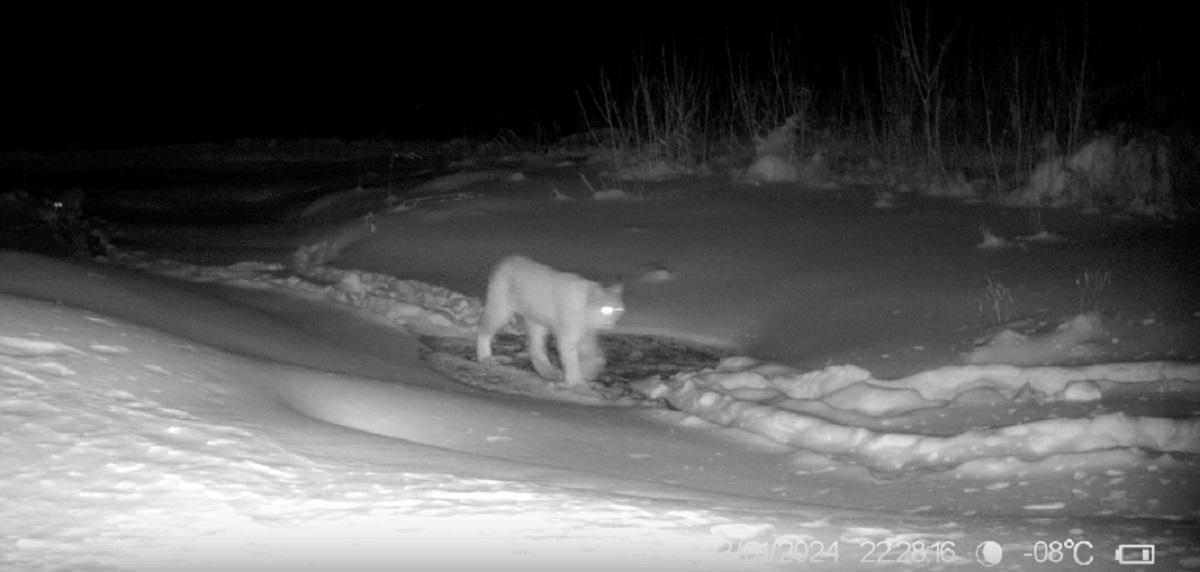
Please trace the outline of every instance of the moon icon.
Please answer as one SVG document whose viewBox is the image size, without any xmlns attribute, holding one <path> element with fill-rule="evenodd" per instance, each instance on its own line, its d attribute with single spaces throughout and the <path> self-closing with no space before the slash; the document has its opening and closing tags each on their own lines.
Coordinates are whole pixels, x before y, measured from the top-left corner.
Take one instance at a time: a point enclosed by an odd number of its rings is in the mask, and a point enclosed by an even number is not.
<svg viewBox="0 0 1200 572">
<path fill-rule="evenodd" d="M 980 543 L 976 550 L 976 559 L 982 566 L 991 567 L 1000 564 L 1003 558 L 1003 551 L 1002 547 L 999 543 L 988 540 Z"/>
</svg>

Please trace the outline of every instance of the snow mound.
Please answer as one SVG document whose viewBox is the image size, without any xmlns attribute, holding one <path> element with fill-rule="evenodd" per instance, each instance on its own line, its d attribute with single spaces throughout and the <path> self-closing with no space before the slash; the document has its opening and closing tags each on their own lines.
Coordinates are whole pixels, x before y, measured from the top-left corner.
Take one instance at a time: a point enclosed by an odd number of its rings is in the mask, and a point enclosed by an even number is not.
<svg viewBox="0 0 1200 572">
<path fill-rule="evenodd" d="M 482 302 L 477 298 L 464 295 L 445 288 L 414 280 L 403 280 L 384 274 L 336 268 L 331 266 L 303 265 L 298 269 L 289 269 L 280 264 L 242 263 L 223 267 L 194 265 L 162 260 L 144 260 L 134 255 L 124 254 L 114 258 L 115 262 L 139 270 L 197 282 L 219 283 L 239 288 L 277 288 L 345 304 L 364 310 L 371 314 L 426 334 L 462 336 L 473 335 L 482 314 Z M 301 252 L 316 252 L 294 258 L 297 263 L 323 260 L 320 248 L 304 247 Z"/>
<path fill-rule="evenodd" d="M 1102 342 L 1106 336 L 1101 316 L 1096 312 L 1077 316 L 1060 324 L 1051 331 L 1038 334 L 1026 334 L 1007 329 L 995 334 L 972 350 L 960 356 L 963 363 L 976 364 L 1002 363 L 1016 365 L 1042 365 L 1099 359 L 1103 355 Z"/>
<path fill-rule="evenodd" d="M 875 202 L 873 203 L 873 207 L 877 209 L 888 209 L 895 208 L 896 195 L 892 192 L 884 191 L 877 194 Z"/>
<path fill-rule="evenodd" d="M 760 183 L 777 183 L 796 182 L 800 181 L 799 167 L 796 161 L 790 157 L 764 156 L 756 159 L 747 170 L 744 177 L 747 182 Z"/>
<path fill-rule="evenodd" d="M 997 235 L 987 227 L 981 226 L 980 230 L 982 237 L 981 242 L 975 246 L 983 250 L 998 250 L 1006 248 L 1010 246 L 1011 242 Z"/>
<path fill-rule="evenodd" d="M 607 189 L 603 190 L 597 191 L 591 195 L 591 199 L 597 201 L 619 201 L 632 200 L 634 197 L 625 191 L 618 189 Z"/>
<path fill-rule="evenodd" d="M 461 202 L 479 198 L 483 195 L 473 193 L 459 192 L 461 193 L 441 194 L 437 194 L 413 197 L 400 201 L 398 205 L 394 199 L 388 202 L 394 205 L 390 208 L 388 212 L 405 212 L 421 207 L 454 202 Z"/>
<path fill-rule="evenodd" d="M 982 225 L 979 230 L 981 234 L 981 241 L 975 247 L 981 250 L 1001 250 L 1016 247 L 1027 248 L 1031 245 L 1041 244 L 1045 245 L 1061 243 L 1067 241 L 1064 237 L 1046 230 L 1042 230 L 1032 234 L 1018 237 L 1014 240 L 1010 240 L 998 235 L 988 227 Z"/>
<path fill-rule="evenodd" d="M 753 184 L 788 183 L 800 183 L 806 186 L 829 189 L 838 187 L 830 179 L 830 173 L 821 152 L 814 153 L 807 161 L 798 161 L 795 143 L 796 131 L 799 127 L 799 117 L 791 116 L 784 123 L 764 137 L 755 137 L 755 146 L 756 158 L 741 177 L 742 181 Z"/>
<path fill-rule="evenodd" d="M 469 171 L 436 177 L 409 191 L 416 194 L 430 192 L 442 192 L 453 191 L 479 184 L 507 180 L 515 173 L 505 170 L 481 170 L 477 171 Z"/>
<path fill-rule="evenodd" d="M 1171 153 L 1168 139 L 1153 133 L 1121 144 L 1113 136 L 1103 136 L 1088 142 L 1070 156 L 1052 155 L 1037 165 L 1024 186 L 1012 192 L 1007 198 L 1008 204 L 1032 207 L 1078 205 L 1093 207 L 1103 204 L 1120 206 L 1142 214 L 1158 215 L 1169 214 L 1173 207 L 1174 191 L 1171 176 Z"/>
<path fill-rule="evenodd" d="M 965 200 L 978 199 L 978 193 L 976 185 L 967 180 L 963 173 L 958 172 L 951 177 L 939 180 L 929 184 L 925 189 L 923 195 L 933 197 Z"/>
<path fill-rule="evenodd" d="M 752 163 L 743 176 L 744 181 L 753 184 L 788 183 L 797 183 L 814 188 L 831 189 L 837 188 L 836 184 L 829 180 L 829 174 L 822 155 L 818 153 L 811 156 L 809 160 L 802 162 L 791 156 L 782 157 L 773 155 L 760 156 Z"/>
<path fill-rule="evenodd" d="M 1036 233 L 1022 237 L 1019 239 L 1025 242 L 1038 243 L 1057 243 L 1062 242 L 1065 240 L 1062 236 L 1046 230 L 1041 230 Z"/>
<path fill-rule="evenodd" d="M 951 366 L 892 381 L 874 379 L 867 371 L 854 366 L 833 366 L 810 372 L 744 357 L 727 358 L 715 369 L 678 375 L 668 380 L 647 380 L 638 387 L 652 397 L 665 399 L 678 409 L 717 424 L 751 431 L 796 448 L 800 459 L 816 454 L 831 455 L 884 472 L 924 468 L 952 468 L 967 462 L 1000 458 L 1043 459 L 1055 455 L 1119 449 L 1195 454 L 1200 451 L 1200 420 L 1131 416 L 1122 412 L 1096 413 L 1091 417 L 1034 420 L 987 428 L 968 428 L 952 434 L 884 430 L 883 420 L 926 410 L 949 413 L 959 400 L 969 400 L 982 394 L 1008 402 L 1032 398 L 1048 401 L 1095 400 L 1115 384 L 1179 380 L 1190 394 L 1200 393 L 1200 366 L 1163 363 L 1115 364 L 1077 368 L 1048 367 L 1023 369 L 1011 366 Z"/>
<path fill-rule="evenodd" d="M 640 275 L 637 280 L 638 282 L 647 283 L 661 283 L 673 281 L 675 277 L 671 271 L 664 268 L 655 268 Z"/>
</svg>

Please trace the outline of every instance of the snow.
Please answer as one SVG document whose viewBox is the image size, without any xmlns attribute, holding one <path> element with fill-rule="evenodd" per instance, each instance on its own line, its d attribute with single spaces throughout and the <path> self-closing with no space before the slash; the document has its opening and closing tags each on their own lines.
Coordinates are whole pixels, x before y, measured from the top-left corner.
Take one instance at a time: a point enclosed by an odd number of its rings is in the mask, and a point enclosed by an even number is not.
<svg viewBox="0 0 1200 572">
<path fill-rule="evenodd" d="M 754 137 L 756 158 L 740 177 L 745 182 L 756 185 L 779 183 L 802 183 L 811 188 L 835 189 L 837 185 L 830 180 L 830 173 L 820 152 L 815 153 L 807 160 L 802 162 L 797 159 L 796 146 L 796 134 L 799 123 L 799 116 L 792 116 L 787 119 L 784 124 L 774 129 L 764 137 Z"/>
<path fill-rule="evenodd" d="M 685 562 L 717 549 L 709 528 L 729 522 L 703 508 L 650 506 L 627 495 L 573 490 L 536 482 L 555 473 L 535 468 L 521 470 L 533 482 L 472 478 L 429 471 L 431 464 L 470 473 L 488 465 L 461 453 L 448 463 L 411 442 L 432 442 L 461 451 L 472 445 L 447 442 L 446 424 L 461 430 L 465 418 L 448 416 L 437 398 L 405 392 L 394 395 L 386 414 L 422 411 L 421 419 L 390 419 L 366 409 L 381 396 L 379 386 L 355 387 L 364 381 L 230 355 L 149 329 L 38 301 L 5 296 L 2 301 L 5 329 L 16 334 L 0 340 L 0 376 L 6 397 L 1 403 L 5 457 L 0 531 L 4 531 L 4 566 L 19 569 L 144 569 L 249 565 L 391 567 L 398 557 L 411 564 L 439 566 L 476 565 L 533 550 L 550 561 L 602 546 L 611 556 Z M 403 439 L 372 439 L 369 434 L 335 430 L 297 412 L 337 419 L 374 431 L 403 435 Z M 486 451 L 495 442 L 469 430 L 459 437 Z M 352 397 L 339 405 L 333 398 L 350 396 L 362 391 L 357 410 Z M 513 438 L 522 439 L 531 428 L 513 427 Z M 120 341 L 119 346 L 93 344 L 93 340 Z"/>
<path fill-rule="evenodd" d="M 831 188 L 745 187 L 715 179 L 647 183 L 636 201 L 561 201 L 554 196 L 592 196 L 569 165 L 547 171 L 490 169 L 435 178 L 369 220 L 333 222 L 281 253 L 271 229 L 244 231 L 238 259 L 207 263 L 228 229 L 192 229 L 189 250 L 154 242 L 164 234 L 147 232 L 146 252 L 95 264 L 0 250 L 0 568 L 26 570 L 521 568 L 859 568 L 902 543 L 954 542 L 954 564 L 908 560 L 911 568 L 944 569 L 975 565 L 974 550 L 983 540 L 1001 543 L 1007 569 L 1062 569 L 1032 560 L 1035 542 L 1089 541 L 1095 569 L 1115 569 L 1112 553 L 1120 543 L 1155 543 L 1160 562 L 1195 566 L 1200 442 L 1200 364 L 1196 362 L 1194 301 L 1169 281 L 1122 282 L 1130 273 L 1171 277 L 1180 267 L 1137 249 L 1103 248 L 1105 259 L 1131 261 L 1096 297 L 1118 311 L 1082 312 L 1073 285 L 1080 267 L 1097 267 L 1080 246 L 1114 231 L 1048 221 L 1056 241 L 1028 241 L 1028 249 L 977 249 L 979 221 L 1021 236 L 1019 225 L 980 206 L 872 209 L 873 193 Z M 601 276 L 629 276 L 624 333 L 654 333 L 719 343 L 735 354 L 714 367 L 635 384 L 672 408 L 585 406 L 551 390 L 535 400 L 452 382 L 421 360 L 419 335 L 472 336 L 487 271 L 499 255 L 518 252 Z M 1012 289 L 1015 309 L 1040 318 L 981 327 L 971 310 L 993 271 Z M 316 209 L 329 213 L 371 194 L 351 191 Z M 261 260 L 239 257 L 257 247 Z"/>
<path fill-rule="evenodd" d="M 1077 370 L 1062 368 L 1020 369 L 1008 366 L 978 366 L 948 367 L 892 381 L 873 380 L 863 369 L 839 365 L 810 373 L 733 357 L 716 369 L 646 384 L 645 391 L 653 397 L 664 398 L 681 410 L 718 424 L 750 430 L 805 452 L 805 462 L 813 462 L 812 452 L 829 455 L 880 471 L 937 470 L 970 462 L 1012 458 L 1044 460 L 1054 455 L 1127 450 L 1129 463 L 1135 461 L 1140 450 L 1194 454 L 1200 451 L 1200 420 L 1129 416 L 1119 412 L 1074 419 L 1051 419 L 965 431 L 952 435 L 920 435 L 897 431 L 873 431 L 865 428 L 861 416 L 884 419 L 936 408 L 941 415 L 954 413 L 955 401 L 969 392 L 987 392 L 1012 403 L 1022 399 L 1097 401 L 1103 396 L 1099 387 L 1107 384 L 1181 380 L 1190 386 L 1200 381 L 1200 366 L 1170 367 L 1163 364 L 1130 364 L 1113 366 L 1118 380 L 1106 379 L 1108 367 Z"/>
<path fill-rule="evenodd" d="M 1099 345 L 1105 341 L 1105 332 L 1102 319 L 1096 312 L 1076 316 L 1060 324 L 1051 331 L 1032 335 L 1024 334 L 1011 329 L 1006 329 L 994 335 L 983 343 L 961 356 L 963 362 L 976 364 L 1003 363 L 1018 365 L 1034 365 L 1046 363 L 1060 363 L 1081 358 L 1092 358 L 1104 355 Z"/>
<path fill-rule="evenodd" d="M 1011 192 L 1006 200 L 1013 205 L 1036 206 L 1061 206 L 1082 200 L 1092 203 L 1115 203 L 1133 212 L 1148 216 L 1174 216 L 1174 209 L 1169 200 L 1173 187 L 1165 146 L 1161 136 L 1152 134 L 1146 137 L 1134 139 L 1122 143 L 1112 136 L 1101 136 L 1084 144 L 1070 156 L 1051 155 L 1040 161 L 1032 172 L 1026 185 Z"/>
</svg>

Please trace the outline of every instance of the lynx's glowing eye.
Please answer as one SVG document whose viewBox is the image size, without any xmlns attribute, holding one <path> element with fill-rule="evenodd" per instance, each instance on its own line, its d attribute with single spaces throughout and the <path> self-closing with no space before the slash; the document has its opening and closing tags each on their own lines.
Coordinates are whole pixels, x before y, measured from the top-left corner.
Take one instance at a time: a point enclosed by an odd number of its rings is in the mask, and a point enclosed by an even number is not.
<svg viewBox="0 0 1200 572">
<path fill-rule="evenodd" d="M 611 306 L 604 306 L 599 309 L 602 314 L 607 316 L 615 314 L 615 308 Z"/>
</svg>

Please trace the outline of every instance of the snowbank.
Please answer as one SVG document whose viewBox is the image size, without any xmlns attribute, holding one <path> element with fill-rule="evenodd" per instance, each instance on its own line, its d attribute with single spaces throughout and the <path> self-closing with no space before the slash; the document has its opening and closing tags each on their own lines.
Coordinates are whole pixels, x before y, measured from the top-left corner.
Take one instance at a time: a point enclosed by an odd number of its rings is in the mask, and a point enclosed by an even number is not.
<svg viewBox="0 0 1200 572">
<path fill-rule="evenodd" d="M 408 325 L 418 332 L 445 335 L 467 335 L 473 332 L 482 313 L 482 303 L 478 298 L 466 296 L 448 289 L 414 280 L 404 280 L 383 274 L 350 270 L 310 263 L 331 257 L 325 252 L 326 242 L 301 248 L 293 258 L 292 266 L 271 263 L 249 262 L 222 267 L 187 264 L 164 260 L 147 260 L 135 255 L 123 254 L 114 258 L 114 262 L 138 270 L 190 281 L 217 283 L 244 288 L 278 288 L 354 306 L 399 325 Z"/>
<path fill-rule="evenodd" d="M 1131 140 L 1121 145 L 1113 136 L 1100 137 L 1085 144 L 1071 156 L 1050 156 L 1036 166 L 1025 186 L 1014 191 L 1007 199 L 1008 204 L 1031 207 L 1078 205 L 1092 207 L 1105 205 L 1116 206 L 1150 214 L 1170 214 L 1174 207 L 1174 191 L 1172 183 L 1170 146 L 1165 138 L 1153 135 L 1144 138 Z"/>
<path fill-rule="evenodd" d="M 808 160 L 801 161 L 796 157 L 795 140 L 795 133 L 798 128 L 799 117 L 794 116 L 787 119 L 783 125 L 773 130 L 765 137 L 755 137 L 755 159 L 742 176 L 742 181 L 754 184 L 785 183 L 798 183 L 816 188 L 832 189 L 838 186 L 831 181 L 831 175 L 822 154 L 818 152 L 813 154 Z"/>
<path fill-rule="evenodd" d="M 992 336 L 977 347 L 959 356 L 962 362 L 970 364 L 986 364 L 1001 363 L 1015 365 L 1043 365 L 1076 362 L 1080 360 L 1100 358 L 1103 354 L 1102 344 L 1106 336 L 1102 319 L 1098 313 L 1089 313 L 1076 316 L 1047 332 L 1028 334 L 1006 329 Z"/>
<path fill-rule="evenodd" d="M 1021 368 L 1005 365 L 979 366 L 951 366 L 892 381 L 873 379 L 867 371 L 853 366 L 833 366 L 810 373 L 745 357 L 730 358 L 714 369 L 675 376 L 668 380 L 649 380 L 640 388 L 653 398 L 663 398 L 681 410 L 714 423 L 748 430 L 804 451 L 831 455 L 881 471 L 940 468 L 947 469 L 972 461 L 1012 457 L 1043 459 L 1052 455 L 1119 449 L 1194 454 L 1200 452 L 1200 420 L 1129 416 L 1121 412 L 1098 413 L 1088 418 L 1054 418 L 1002 426 L 965 430 L 953 435 L 923 434 L 909 427 L 900 432 L 867 428 L 872 425 L 880 427 L 889 418 L 931 409 L 950 414 L 957 400 L 979 399 L 982 394 L 1002 403 L 1023 400 L 1061 401 L 1097 400 L 1113 385 L 1172 380 L 1186 382 L 1188 393 L 1200 392 L 1200 365 L 1180 365 L 1167 363 L 1115 364 L 1077 368 L 1050 367 Z"/>
</svg>

